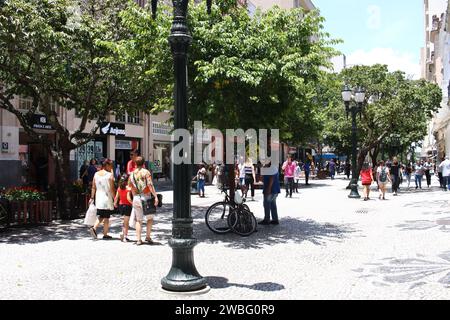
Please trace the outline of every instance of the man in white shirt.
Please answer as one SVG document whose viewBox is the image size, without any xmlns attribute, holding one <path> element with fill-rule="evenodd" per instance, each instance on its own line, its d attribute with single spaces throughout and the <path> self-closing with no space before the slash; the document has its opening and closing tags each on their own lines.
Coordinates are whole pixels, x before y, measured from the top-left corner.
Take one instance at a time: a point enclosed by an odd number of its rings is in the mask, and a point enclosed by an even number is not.
<svg viewBox="0 0 450 320">
<path fill-rule="evenodd" d="M 445 188 L 445 191 L 448 191 L 450 188 L 450 161 L 449 157 L 446 157 L 444 161 L 440 164 L 439 168 L 443 169 L 442 170 L 442 174 Z"/>
</svg>

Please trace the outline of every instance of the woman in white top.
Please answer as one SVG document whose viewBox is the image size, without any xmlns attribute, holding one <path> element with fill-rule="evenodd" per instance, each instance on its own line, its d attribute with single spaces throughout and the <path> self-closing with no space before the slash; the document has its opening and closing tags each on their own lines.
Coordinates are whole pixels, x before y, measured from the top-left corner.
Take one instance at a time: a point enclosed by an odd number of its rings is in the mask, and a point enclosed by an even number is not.
<svg viewBox="0 0 450 320">
<path fill-rule="evenodd" d="M 114 198 L 115 192 L 113 168 L 113 164 L 111 160 L 107 159 L 102 164 L 102 169 L 95 174 L 91 194 L 91 204 L 95 199 L 95 203 L 97 210 L 98 219 L 94 226 L 90 228 L 91 235 L 96 239 L 97 238 L 97 234 L 96 230 L 101 223 L 104 223 L 103 232 L 103 239 L 109 240 L 113 238 L 108 235 L 109 227 L 110 223 L 109 222 L 110 217 L 114 210 Z"/>
</svg>

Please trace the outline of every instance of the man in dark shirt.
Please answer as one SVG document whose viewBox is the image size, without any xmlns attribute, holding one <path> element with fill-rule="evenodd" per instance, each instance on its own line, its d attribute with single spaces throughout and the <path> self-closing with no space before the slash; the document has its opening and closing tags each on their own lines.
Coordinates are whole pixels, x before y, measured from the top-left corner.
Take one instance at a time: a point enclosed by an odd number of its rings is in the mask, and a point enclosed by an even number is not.
<svg viewBox="0 0 450 320">
<path fill-rule="evenodd" d="M 279 219 L 277 209 L 276 200 L 278 196 L 281 192 L 279 180 L 279 173 L 277 167 L 271 168 L 270 162 L 266 167 L 266 169 L 262 172 L 264 176 L 264 205 L 265 217 L 263 221 L 258 223 L 262 225 L 267 225 L 271 224 L 275 225 L 279 225 Z M 272 214 L 272 221 L 270 221 L 270 217 Z M 263 172 L 267 170 L 270 172 Z"/>
</svg>

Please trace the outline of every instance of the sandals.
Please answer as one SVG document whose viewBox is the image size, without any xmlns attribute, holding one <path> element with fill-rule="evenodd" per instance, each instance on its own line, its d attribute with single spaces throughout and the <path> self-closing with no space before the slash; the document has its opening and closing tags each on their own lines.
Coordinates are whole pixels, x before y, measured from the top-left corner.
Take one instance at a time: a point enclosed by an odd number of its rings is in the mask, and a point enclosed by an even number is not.
<svg viewBox="0 0 450 320">
<path fill-rule="evenodd" d="M 91 236 L 95 239 L 97 239 L 97 235 L 96 231 L 92 226 L 91 228 L 90 226 L 89 231 L 91 234 Z"/>
<path fill-rule="evenodd" d="M 140 246 L 144 244 L 141 240 L 140 240 L 135 243 L 137 244 L 135 245 Z"/>
<path fill-rule="evenodd" d="M 149 245 L 153 245 L 154 243 L 152 239 L 150 238 L 146 238 L 145 240 Z"/>
</svg>

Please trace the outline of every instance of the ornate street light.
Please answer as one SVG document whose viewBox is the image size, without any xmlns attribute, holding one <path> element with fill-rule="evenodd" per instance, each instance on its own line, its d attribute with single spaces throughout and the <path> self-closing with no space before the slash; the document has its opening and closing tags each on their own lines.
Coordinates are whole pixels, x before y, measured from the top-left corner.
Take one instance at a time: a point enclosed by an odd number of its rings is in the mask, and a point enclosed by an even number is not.
<svg viewBox="0 0 450 320">
<path fill-rule="evenodd" d="M 351 190 L 349 197 L 356 199 L 361 198 L 358 192 L 358 180 L 356 166 L 357 168 L 357 132 L 356 115 L 362 112 L 363 106 L 365 99 L 366 94 L 364 89 L 362 87 L 358 87 L 354 90 L 354 94 L 348 85 L 345 85 L 342 91 L 342 98 L 344 102 L 347 116 L 351 113 L 352 119 L 352 179 L 350 184 Z M 357 104 L 351 105 L 353 99 Z"/>
<path fill-rule="evenodd" d="M 181 164 L 174 166 L 174 210 L 172 226 L 172 237 L 169 243 L 172 249 L 172 266 L 167 276 L 161 280 L 163 291 L 179 293 L 207 292 L 209 288 L 205 279 L 200 275 L 195 266 L 193 250 L 198 241 L 193 237 L 193 221 L 191 213 L 191 168 L 188 161 Z M 174 92 L 175 101 L 174 116 L 174 129 L 188 129 L 187 96 L 187 53 L 192 40 L 186 20 L 189 0 L 172 0 L 173 6 L 173 21 L 169 41 L 173 55 L 175 83 Z M 157 0 L 151 0 L 152 16 L 156 18 Z M 208 14 L 211 9 L 211 0 L 207 0 Z M 177 144 L 181 142 L 181 138 L 173 143 Z"/>
</svg>

